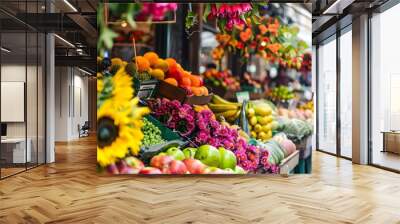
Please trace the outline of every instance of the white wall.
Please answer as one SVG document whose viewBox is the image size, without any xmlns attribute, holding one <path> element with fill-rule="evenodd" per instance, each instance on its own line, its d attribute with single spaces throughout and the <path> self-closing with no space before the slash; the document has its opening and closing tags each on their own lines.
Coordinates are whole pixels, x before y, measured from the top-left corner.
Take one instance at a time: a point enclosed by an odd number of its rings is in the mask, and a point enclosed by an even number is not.
<svg viewBox="0 0 400 224">
<path fill-rule="evenodd" d="M 79 138 L 78 125 L 83 125 L 85 121 L 88 121 L 88 78 L 81 72 L 78 69 L 70 67 L 56 67 L 56 80 L 55 87 L 56 85 L 55 98 L 55 141 L 70 141 Z"/>
</svg>

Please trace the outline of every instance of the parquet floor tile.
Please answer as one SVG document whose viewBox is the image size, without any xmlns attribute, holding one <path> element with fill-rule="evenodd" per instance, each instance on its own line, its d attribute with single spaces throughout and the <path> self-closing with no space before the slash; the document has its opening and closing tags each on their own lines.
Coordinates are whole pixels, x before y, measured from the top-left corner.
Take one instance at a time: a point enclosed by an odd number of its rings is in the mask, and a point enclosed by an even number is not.
<svg viewBox="0 0 400 224">
<path fill-rule="evenodd" d="M 114 176 L 98 175 L 95 170 L 96 152 L 96 140 L 91 137 L 65 144 L 57 144 L 56 153 L 56 163 L 43 166 L 4 180 L 0 181 L 0 223 L 119 223 L 169 223 L 173 224 L 186 223 L 316 223 L 396 223 L 400 224 L 400 175 L 367 166 L 354 165 L 348 161 L 317 152 L 313 154 L 313 174 L 292 176 L 288 178 L 276 176 L 211 177 L 173 177 L 159 178 L 128 176 Z"/>
</svg>

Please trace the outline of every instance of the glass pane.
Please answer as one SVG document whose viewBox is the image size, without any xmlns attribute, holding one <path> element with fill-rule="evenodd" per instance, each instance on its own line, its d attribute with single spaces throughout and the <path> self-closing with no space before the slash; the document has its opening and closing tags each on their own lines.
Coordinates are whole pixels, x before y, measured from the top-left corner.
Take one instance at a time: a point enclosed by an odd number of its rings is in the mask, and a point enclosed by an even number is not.
<svg viewBox="0 0 400 224">
<path fill-rule="evenodd" d="M 37 133 L 38 131 L 38 121 L 37 117 L 38 113 L 37 101 L 38 97 L 38 86 L 37 88 L 38 80 L 38 66 L 37 68 L 38 60 L 38 36 L 36 32 L 30 32 L 26 34 L 28 39 L 27 44 L 28 44 L 27 49 L 28 56 L 27 67 L 27 78 L 26 83 L 27 93 L 27 97 L 26 101 L 27 105 L 27 141 L 28 145 L 27 149 L 31 151 L 30 156 L 31 157 L 28 161 L 28 168 L 33 167 L 37 165 L 38 155 L 37 151 L 38 149 Z"/>
<path fill-rule="evenodd" d="M 400 49 L 398 42 L 400 35 L 397 29 L 393 29 L 393 27 L 398 27 L 398 21 L 400 21 L 400 5 L 397 5 L 392 8 L 380 14 L 378 14 L 372 18 L 372 71 L 372 78 L 371 82 L 372 88 L 372 110 L 371 115 L 372 127 L 372 163 L 400 171 L 400 105 L 399 101 L 400 89 L 400 69 L 398 59 L 398 53 Z M 387 131 L 387 135 L 382 133 Z"/>
<path fill-rule="evenodd" d="M 37 108 L 38 106 L 38 142 L 37 147 L 38 145 L 38 164 L 42 164 L 45 163 L 45 106 L 45 61 L 46 57 L 45 48 L 45 34 L 39 34 L 38 39 L 39 37 L 38 48 L 38 56 L 39 60 L 38 67 L 38 75 L 37 79 L 38 85 L 38 103 Z"/>
<path fill-rule="evenodd" d="M 352 158 L 352 32 L 350 31 L 340 36 L 340 66 L 341 70 L 340 75 L 340 109 L 341 131 L 341 155 L 347 157 Z"/>
<path fill-rule="evenodd" d="M 8 176 L 25 170 L 26 161 L 31 162 L 31 150 L 26 151 L 26 137 L 25 102 L 26 78 L 26 32 L 21 33 L 1 33 L 1 46 L 6 50 L 1 50 L 1 112 L 2 134 L 1 145 L 2 177 Z"/>
<path fill-rule="evenodd" d="M 318 49 L 318 117 L 318 137 L 319 149 L 325 151 L 332 153 L 336 153 L 336 41 L 334 40 L 322 45 Z"/>
</svg>

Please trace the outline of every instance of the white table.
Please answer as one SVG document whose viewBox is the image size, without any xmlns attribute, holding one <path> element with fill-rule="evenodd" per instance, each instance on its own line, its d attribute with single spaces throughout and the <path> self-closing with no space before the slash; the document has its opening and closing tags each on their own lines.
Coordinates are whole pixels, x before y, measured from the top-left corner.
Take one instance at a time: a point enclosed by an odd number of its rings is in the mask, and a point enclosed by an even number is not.
<svg viewBox="0 0 400 224">
<path fill-rule="evenodd" d="M 6 139 L 1 139 L 2 150 L 3 152 L 3 147 L 13 147 L 12 150 L 12 163 L 22 163 L 31 162 L 31 148 L 32 142 L 30 138 L 27 138 L 27 140 L 25 143 L 25 138 L 4 138 Z M 26 142 L 28 143 L 26 149 L 26 155 L 25 152 L 25 146 Z"/>
</svg>

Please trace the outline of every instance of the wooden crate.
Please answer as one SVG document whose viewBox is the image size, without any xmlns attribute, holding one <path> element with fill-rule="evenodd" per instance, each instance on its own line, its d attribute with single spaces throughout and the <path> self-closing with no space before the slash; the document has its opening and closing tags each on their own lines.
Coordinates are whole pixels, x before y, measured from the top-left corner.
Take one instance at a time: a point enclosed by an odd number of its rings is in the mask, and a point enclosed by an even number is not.
<svg viewBox="0 0 400 224">
<path fill-rule="evenodd" d="M 209 103 L 211 101 L 212 97 L 212 93 L 211 93 L 207 96 L 188 96 L 185 89 L 175 86 L 163 81 L 160 81 L 157 90 L 157 96 L 159 97 L 163 97 L 167 98 L 171 100 L 178 100 L 179 102 L 188 104 L 193 105 L 205 105 Z"/>
<path fill-rule="evenodd" d="M 280 174 L 283 175 L 289 175 L 294 168 L 298 165 L 299 161 L 299 156 L 300 154 L 298 150 L 297 150 L 289 156 L 283 160 L 281 162 L 279 166 L 280 166 Z"/>
</svg>

